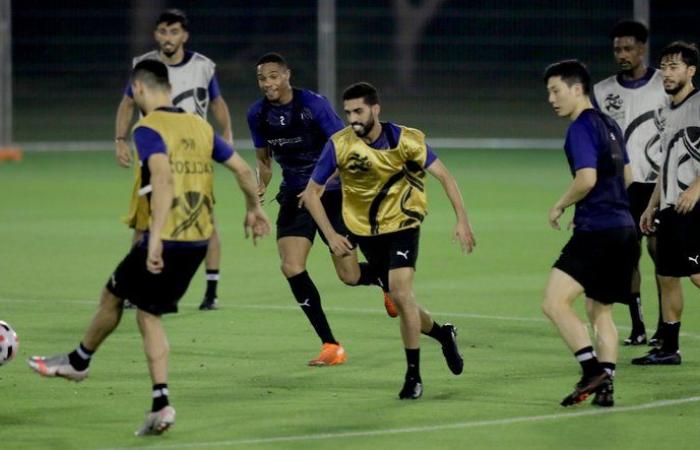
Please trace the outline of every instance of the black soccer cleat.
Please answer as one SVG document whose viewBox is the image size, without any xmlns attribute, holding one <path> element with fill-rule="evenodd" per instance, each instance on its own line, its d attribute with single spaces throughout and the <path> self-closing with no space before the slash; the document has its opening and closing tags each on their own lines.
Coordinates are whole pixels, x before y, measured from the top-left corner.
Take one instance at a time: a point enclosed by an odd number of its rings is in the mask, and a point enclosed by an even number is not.
<svg viewBox="0 0 700 450">
<path fill-rule="evenodd" d="M 582 377 L 580 381 L 576 385 L 573 392 L 563 399 L 560 404 L 565 407 L 574 405 L 584 401 L 593 393 L 596 392 L 605 385 L 610 384 L 610 376 L 605 372 L 589 377 Z"/>
<path fill-rule="evenodd" d="M 199 310 L 203 311 L 210 310 L 214 310 L 218 309 L 218 299 L 214 297 L 215 298 L 211 298 L 205 297 L 201 303 L 199 307 Z"/>
<path fill-rule="evenodd" d="M 609 383 L 602 386 L 596 391 L 592 404 L 597 406 L 604 407 L 610 407 L 614 406 L 614 389 L 612 379 Z"/>
<path fill-rule="evenodd" d="M 623 344 L 626 346 L 634 346 L 643 345 L 647 343 L 646 333 L 637 333 L 633 331 L 628 338 L 624 339 Z"/>
<path fill-rule="evenodd" d="M 457 329 L 451 323 L 446 323 L 440 328 L 443 334 L 442 347 L 442 351 L 449 369 L 450 369 L 453 374 L 458 375 L 462 373 L 464 364 L 463 359 L 459 351 L 457 343 Z"/>
<path fill-rule="evenodd" d="M 399 398 L 402 400 L 408 399 L 413 400 L 420 398 L 422 396 L 423 392 L 422 382 L 421 382 L 420 378 L 410 377 L 406 377 L 404 385 L 402 389 L 399 394 Z"/>
<path fill-rule="evenodd" d="M 654 348 L 645 355 L 641 357 L 633 359 L 631 361 L 633 365 L 681 365 L 681 356 L 679 351 L 673 352 L 668 352 L 664 351 L 660 348 Z"/>
</svg>

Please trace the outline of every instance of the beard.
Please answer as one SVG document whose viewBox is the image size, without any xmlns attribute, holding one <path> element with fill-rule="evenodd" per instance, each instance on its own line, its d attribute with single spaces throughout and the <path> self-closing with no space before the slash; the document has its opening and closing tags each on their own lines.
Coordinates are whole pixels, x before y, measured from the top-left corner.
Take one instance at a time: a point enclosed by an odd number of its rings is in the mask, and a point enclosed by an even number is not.
<svg viewBox="0 0 700 450">
<path fill-rule="evenodd" d="M 676 85 L 675 87 L 668 88 L 664 87 L 665 92 L 670 95 L 675 95 L 679 92 L 685 87 L 686 83 L 685 81 L 679 81 Z"/>
<path fill-rule="evenodd" d="M 170 58 L 179 50 L 179 46 L 170 45 L 168 48 L 170 49 L 168 51 L 165 46 L 161 46 L 161 51 L 166 57 Z"/>
<path fill-rule="evenodd" d="M 351 125 L 356 135 L 361 138 L 366 137 L 374 127 L 376 121 L 371 116 L 366 123 L 357 122 L 353 122 Z M 362 128 L 358 132 L 354 127 L 356 125 L 360 125 Z"/>
</svg>

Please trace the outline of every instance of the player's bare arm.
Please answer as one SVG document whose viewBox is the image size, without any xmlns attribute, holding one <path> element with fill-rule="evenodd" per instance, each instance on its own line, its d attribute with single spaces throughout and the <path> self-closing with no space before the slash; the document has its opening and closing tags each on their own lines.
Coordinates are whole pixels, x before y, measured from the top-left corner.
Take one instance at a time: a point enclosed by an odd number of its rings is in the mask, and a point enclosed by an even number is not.
<svg viewBox="0 0 700 450">
<path fill-rule="evenodd" d="M 628 188 L 634 181 L 631 165 L 631 164 L 627 163 L 629 164 L 625 164 L 624 169 L 623 176 L 624 174 L 624 179 L 625 187 Z"/>
<path fill-rule="evenodd" d="M 210 102 L 210 109 L 215 119 L 219 126 L 221 136 L 229 145 L 233 145 L 233 137 L 230 113 L 228 106 L 222 96 L 218 96 Z"/>
<path fill-rule="evenodd" d="M 596 183 L 597 179 L 597 173 L 595 168 L 583 168 L 576 171 L 575 178 L 568 188 L 562 196 L 549 211 L 549 223 L 552 228 L 559 230 L 560 228 L 558 221 L 565 209 L 581 200 L 592 190 Z"/>
<path fill-rule="evenodd" d="M 427 169 L 429 173 L 439 180 L 447 196 L 451 203 L 456 215 L 457 222 L 454 229 L 454 238 L 458 241 L 463 252 L 471 253 L 476 245 L 474 234 L 468 219 L 462 196 L 456 181 L 450 172 L 440 160 L 436 159 Z"/>
<path fill-rule="evenodd" d="M 640 217 L 640 221 L 639 225 L 641 230 L 644 234 L 650 234 L 655 231 L 654 218 L 660 204 L 661 182 L 661 177 L 658 177 L 655 187 L 648 204 L 645 210 Z"/>
<path fill-rule="evenodd" d="M 310 179 L 306 188 L 302 194 L 301 200 L 317 224 L 319 228 L 327 239 L 332 252 L 337 256 L 345 256 L 351 253 L 353 246 L 347 238 L 337 233 L 330 222 L 321 201 L 321 197 L 325 189 L 325 185 L 318 184 L 312 179 Z"/>
<path fill-rule="evenodd" d="M 123 167 L 130 167 L 132 162 L 131 150 L 126 139 L 133 117 L 134 111 L 134 101 L 130 96 L 124 95 L 118 107 L 115 128 L 115 155 L 118 164 Z"/>
<path fill-rule="evenodd" d="M 262 148 L 256 148 L 256 164 L 257 186 L 257 194 L 261 201 L 264 202 L 264 195 L 272 177 L 272 163 L 273 161 L 269 150 L 266 146 Z"/>
<path fill-rule="evenodd" d="M 223 164 L 232 171 L 236 177 L 239 186 L 243 192 L 246 204 L 246 214 L 244 222 L 244 231 L 246 239 L 252 234 L 253 244 L 257 245 L 257 239 L 269 234 L 270 230 L 270 223 L 268 218 L 261 206 L 257 193 L 256 181 L 253 172 L 246 162 L 236 153 Z"/>
<path fill-rule="evenodd" d="M 151 173 L 151 184 L 152 188 L 151 199 L 151 206 L 152 212 L 149 233 L 147 268 L 152 273 L 161 273 L 164 266 L 162 256 L 162 245 L 161 234 L 174 197 L 173 188 L 173 179 L 168 158 L 165 153 L 160 153 L 152 155 L 148 159 L 148 166 Z"/>
</svg>

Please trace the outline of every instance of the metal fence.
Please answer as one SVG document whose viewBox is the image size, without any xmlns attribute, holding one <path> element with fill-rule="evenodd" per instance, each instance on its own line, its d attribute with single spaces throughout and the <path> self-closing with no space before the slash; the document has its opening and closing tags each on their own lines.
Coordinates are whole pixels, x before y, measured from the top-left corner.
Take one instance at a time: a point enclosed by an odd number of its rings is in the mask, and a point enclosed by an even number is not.
<svg viewBox="0 0 700 450">
<path fill-rule="evenodd" d="M 615 71 L 608 31 L 617 20 L 632 17 L 633 1 L 586 0 L 582 1 L 507 0 L 488 2 L 460 0 L 336 0 L 337 92 L 352 81 L 367 80 L 378 86 L 383 98 L 383 118 L 418 127 L 437 137 L 513 137 L 536 138 L 560 137 L 565 124 L 555 119 L 547 105 L 540 76 L 545 65 L 557 59 L 576 57 L 588 63 L 596 80 Z M 215 60 L 222 92 L 232 111 L 235 137 L 242 140 L 249 136 L 244 118 L 248 107 L 259 96 L 253 64 L 260 55 L 271 50 L 283 53 L 291 64 L 294 85 L 317 89 L 317 4 L 313 1 L 146 1 L 78 1 L 18 0 L 12 2 L 14 85 L 14 135 L 16 141 L 50 141 L 111 140 L 115 113 L 127 79 L 131 56 L 153 48 L 152 32 L 157 14 L 165 7 L 182 7 L 191 19 L 189 48 L 205 54 Z M 700 32 L 695 23 L 700 15 L 700 1 L 650 1 L 651 62 L 655 64 L 660 48 L 673 39 L 700 40 Z"/>
</svg>

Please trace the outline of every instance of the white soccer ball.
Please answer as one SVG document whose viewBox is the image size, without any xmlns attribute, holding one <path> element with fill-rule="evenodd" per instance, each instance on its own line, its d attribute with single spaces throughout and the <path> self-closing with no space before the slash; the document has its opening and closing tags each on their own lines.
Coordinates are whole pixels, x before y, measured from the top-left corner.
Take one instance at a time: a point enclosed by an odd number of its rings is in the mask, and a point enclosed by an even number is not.
<svg viewBox="0 0 700 450">
<path fill-rule="evenodd" d="M 17 353 L 19 344 L 19 340 L 16 333 L 8 323 L 0 320 L 0 366 L 7 363 L 13 359 Z"/>
</svg>

